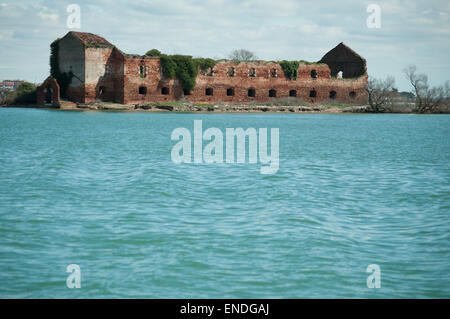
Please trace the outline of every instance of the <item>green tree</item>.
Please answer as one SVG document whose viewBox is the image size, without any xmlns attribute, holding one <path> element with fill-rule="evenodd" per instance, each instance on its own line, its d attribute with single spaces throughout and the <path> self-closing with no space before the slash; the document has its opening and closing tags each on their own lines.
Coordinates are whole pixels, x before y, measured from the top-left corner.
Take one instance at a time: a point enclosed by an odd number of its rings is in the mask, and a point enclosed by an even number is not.
<svg viewBox="0 0 450 319">
<path fill-rule="evenodd" d="M 8 92 L 6 94 L 4 101 L 7 104 L 25 104 L 23 105 L 36 103 L 36 86 L 32 83 L 27 82 L 23 82 L 16 90 Z"/>
<path fill-rule="evenodd" d="M 162 55 L 160 51 L 156 49 L 152 49 L 146 52 L 148 53 L 144 54 L 147 56 L 153 56 L 151 57 L 155 56 L 160 57 Z"/>
</svg>

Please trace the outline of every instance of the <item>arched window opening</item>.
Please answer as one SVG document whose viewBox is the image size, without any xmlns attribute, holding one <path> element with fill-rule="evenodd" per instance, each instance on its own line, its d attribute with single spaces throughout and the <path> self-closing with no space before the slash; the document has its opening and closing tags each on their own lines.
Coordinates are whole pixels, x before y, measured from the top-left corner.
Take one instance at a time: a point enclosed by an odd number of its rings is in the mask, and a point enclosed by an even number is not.
<svg viewBox="0 0 450 319">
<path fill-rule="evenodd" d="M 170 91 L 168 87 L 162 87 L 161 90 L 161 94 L 164 95 L 169 95 Z"/>
<path fill-rule="evenodd" d="M 51 104 L 52 102 L 52 95 L 53 91 L 50 85 L 49 84 L 45 90 L 45 104 Z"/>
<path fill-rule="evenodd" d="M 272 69 L 271 73 L 271 77 L 276 78 L 278 76 L 277 69 L 275 68 L 273 69 Z"/>
<path fill-rule="evenodd" d="M 256 92 L 255 89 L 249 89 L 248 92 L 248 97 L 254 97 L 256 96 Z"/>
<path fill-rule="evenodd" d="M 315 78 L 314 79 L 318 77 L 317 72 L 314 68 L 313 70 L 311 70 L 310 74 L 311 78 Z"/>
<path fill-rule="evenodd" d="M 269 91 L 269 97 L 276 97 L 276 90 L 272 89 L 270 90 Z"/>
<path fill-rule="evenodd" d="M 297 91 L 295 90 L 290 90 L 289 92 L 289 96 L 292 97 L 296 97 L 297 95 Z"/>
<path fill-rule="evenodd" d="M 147 67 L 142 65 L 140 66 L 139 67 L 139 76 L 143 78 L 146 77 L 147 69 Z"/>
<path fill-rule="evenodd" d="M 145 86 L 141 86 L 140 88 L 139 86 L 139 94 L 144 95 L 146 95 L 147 91 L 147 88 Z"/>
<path fill-rule="evenodd" d="M 337 77 L 338 79 L 342 79 L 343 77 L 343 73 L 344 72 L 340 71 L 337 73 Z"/>
<path fill-rule="evenodd" d="M 330 99 L 335 99 L 336 97 L 336 91 L 330 91 L 329 96 Z"/>
<path fill-rule="evenodd" d="M 356 93 L 353 91 L 352 90 L 349 94 L 349 96 L 352 100 L 353 99 L 356 97 Z"/>
<path fill-rule="evenodd" d="M 251 68 L 250 70 L 249 68 L 249 77 L 256 77 L 256 70 L 255 68 Z"/>
<path fill-rule="evenodd" d="M 314 90 L 310 90 L 309 95 L 309 97 L 313 97 L 313 98 L 317 96 L 317 92 Z"/>
<path fill-rule="evenodd" d="M 227 91 L 227 96 L 234 96 L 235 95 L 234 90 L 234 88 L 228 88 Z"/>
<path fill-rule="evenodd" d="M 207 96 L 212 96 L 213 94 L 213 88 L 206 88 L 205 93 Z"/>
</svg>

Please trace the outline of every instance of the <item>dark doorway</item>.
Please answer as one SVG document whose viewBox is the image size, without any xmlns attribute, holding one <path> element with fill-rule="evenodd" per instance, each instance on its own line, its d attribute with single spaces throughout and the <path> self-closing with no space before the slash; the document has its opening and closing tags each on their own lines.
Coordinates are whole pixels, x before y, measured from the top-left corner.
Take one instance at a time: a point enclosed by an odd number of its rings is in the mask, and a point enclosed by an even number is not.
<svg viewBox="0 0 450 319">
<path fill-rule="evenodd" d="M 248 97 L 254 97 L 256 96 L 256 92 L 255 89 L 249 89 L 248 92 Z"/>
<path fill-rule="evenodd" d="M 213 94 L 213 89 L 211 88 L 206 88 L 205 93 L 207 96 L 212 96 Z"/>
<path fill-rule="evenodd" d="M 45 103 L 48 104 L 52 104 L 52 89 L 50 85 L 48 85 L 46 89 L 45 99 Z"/>
<path fill-rule="evenodd" d="M 145 86 L 141 86 L 140 88 L 139 86 L 139 94 L 144 95 L 146 95 L 147 91 L 147 88 Z"/>
<path fill-rule="evenodd" d="M 99 95 L 100 99 L 102 99 L 104 95 L 105 91 L 105 87 L 104 86 L 100 86 L 99 89 Z"/>
<path fill-rule="evenodd" d="M 161 92 L 162 95 L 169 95 L 170 90 L 169 89 L 168 87 L 162 87 Z"/>
<path fill-rule="evenodd" d="M 356 93 L 353 91 L 352 90 L 349 94 L 349 96 L 352 100 L 353 99 L 356 97 Z"/>
<path fill-rule="evenodd" d="M 234 96 L 235 95 L 234 90 L 234 88 L 228 88 L 227 91 L 227 96 Z"/>
<path fill-rule="evenodd" d="M 336 97 L 336 91 L 330 91 L 329 96 L 330 99 L 335 99 Z"/>
<path fill-rule="evenodd" d="M 297 95 L 297 91 L 295 90 L 290 90 L 289 92 L 289 96 L 292 97 L 296 97 Z"/>
<path fill-rule="evenodd" d="M 276 97 L 276 90 L 272 89 L 270 90 L 269 91 L 269 97 Z"/>
<path fill-rule="evenodd" d="M 315 90 L 311 90 L 309 93 L 309 97 L 313 97 L 313 98 L 317 96 L 317 92 Z"/>
</svg>

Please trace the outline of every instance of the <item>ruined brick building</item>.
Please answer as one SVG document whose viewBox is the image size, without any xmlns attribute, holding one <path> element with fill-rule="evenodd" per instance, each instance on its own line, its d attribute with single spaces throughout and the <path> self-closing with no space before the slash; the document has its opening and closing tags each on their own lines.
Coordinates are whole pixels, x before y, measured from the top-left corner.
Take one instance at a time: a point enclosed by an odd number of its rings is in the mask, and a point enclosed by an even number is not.
<svg viewBox="0 0 450 319">
<path fill-rule="evenodd" d="M 212 70 L 198 73 L 195 88 L 187 93 L 176 79 L 168 79 L 163 76 L 160 57 L 141 56 L 125 54 L 105 39 L 94 34 L 70 31 L 58 41 L 57 61 L 60 72 L 71 72 L 72 76 L 65 93 L 67 99 L 76 102 L 86 103 L 98 100 L 113 101 L 126 104 L 151 102 L 174 101 L 183 97 L 190 101 L 210 103 L 220 101 L 228 103 L 252 101 L 267 101 L 275 98 L 296 97 L 312 103 L 327 101 L 334 101 L 343 103 L 366 104 L 367 100 L 366 88 L 367 82 L 366 61 L 342 42 L 327 53 L 316 63 L 300 63 L 295 80 L 286 77 L 280 64 L 273 62 L 258 61 L 252 62 L 218 61 Z M 60 85 L 50 76 L 38 90 L 38 103 L 49 103 L 58 104 Z"/>
</svg>

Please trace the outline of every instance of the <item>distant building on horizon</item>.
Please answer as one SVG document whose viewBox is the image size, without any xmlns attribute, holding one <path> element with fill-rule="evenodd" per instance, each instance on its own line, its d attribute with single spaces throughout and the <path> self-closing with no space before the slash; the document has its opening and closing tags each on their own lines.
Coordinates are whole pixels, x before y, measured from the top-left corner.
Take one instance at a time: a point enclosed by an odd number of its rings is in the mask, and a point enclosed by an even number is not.
<svg viewBox="0 0 450 319">
<path fill-rule="evenodd" d="M 0 90 L 4 91 L 7 90 L 14 90 L 18 88 L 24 81 L 22 80 L 2 80 L 0 83 Z"/>
<path fill-rule="evenodd" d="M 256 101 L 262 102 L 277 98 L 296 97 L 310 103 L 330 101 L 336 103 L 367 104 L 367 77 L 366 60 L 342 42 L 324 55 L 320 61 L 312 63 L 300 62 L 295 78 L 288 78 L 279 63 L 262 61 L 245 62 L 227 61 L 218 61 L 212 69 L 198 73 L 194 89 L 185 91 L 179 80 L 165 77 L 162 68 L 161 58 L 157 56 L 145 56 L 125 54 L 105 39 L 92 33 L 70 31 L 63 37 L 53 43 L 53 62 L 58 68 L 59 74 L 70 74 L 69 83 L 59 83 L 51 77 L 47 78 L 37 90 L 38 104 L 50 103 L 58 105 L 60 94 L 69 100 L 84 103 L 93 102 L 98 100 L 113 101 L 125 104 L 172 101 L 184 98 L 193 102 L 213 103 L 219 101 L 227 103 L 238 103 Z M 59 92 L 61 86 L 65 92 Z"/>
</svg>

